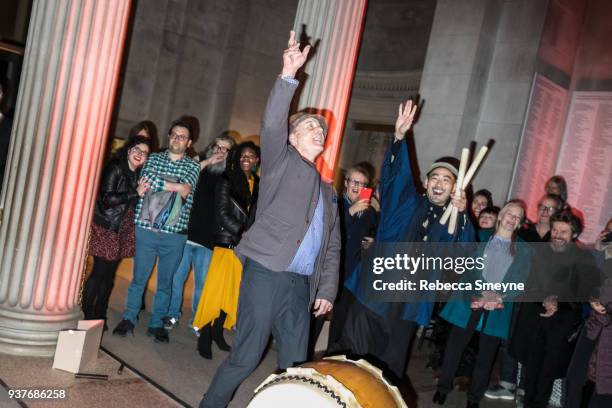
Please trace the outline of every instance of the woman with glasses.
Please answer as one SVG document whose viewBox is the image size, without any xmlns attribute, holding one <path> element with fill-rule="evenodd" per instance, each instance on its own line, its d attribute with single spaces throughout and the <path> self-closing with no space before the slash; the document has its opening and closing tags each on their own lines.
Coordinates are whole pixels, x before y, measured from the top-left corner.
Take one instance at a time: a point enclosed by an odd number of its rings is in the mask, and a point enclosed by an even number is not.
<svg viewBox="0 0 612 408">
<path fill-rule="evenodd" d="M 500 342 L 509 338 L 513 306 L 512 299 L 518 292 L 499 293 L 491 291 L 477 291 L 474 287 L 474 291 L 454 292 L 441 313 L 441 317 L 451 324 L 451 331 L 446 346 L 436 393 L 433 398 L 433 403 L 444 404 L 447 394 L 453 390 L 453 381 L 464 351 L 476 331 L 480 332 L 477 355 L 468 395 L 468 407 L 477 407 L 487 389 L 490 374 Z M 518 202 L 508 202 L 500 212 L 494 233 L 482 230 L 478 234 L 482 243 L 476 256 L 484 258 L 484 268 L 464 273 L 463 280 L 473 284 L 478 280 L 490 283 L 512 282 L 517 283 L 526 281 L 530 268 L 532 251 L 528 246 L 519 244 L 522 240 L 517 236 L 525 211 Z"/>
<path fill-rule="evenodd" d="M 558 196 L 554 194 L 546 194 L 540 200 L 537 207 L 537 218 L 535 224 L 530 224 L 519 232 L 520 237 L 527 242 L 546 242 L 550 241 L 550 217 L 563 208 L 563 200 Z"/>
<path fill-rule="evenodd" d="M 122 258 L 132 257 L 134 253 L 135 234 L 134 225 L 134 209 L 137 199 L 145 193 L 150 187 L 149 183 L 143 179 L 138 180 L 138 172 L 147 159 L 150 149 L 150 140 L 141 136 L 136 136 L 129 139 L 124 146 L 113 155 L 103 170 L 98 197 L 95 204 L 94 217 L 91 229 L 89 247 L 89 253 L 94 259 L 93 269 L 86 282 L 83 291 L 82 308 L 86 319 L 102 319 L 106 321 L 106 314 L 109 298 L 113 287 L 116 270 Z"/>
<path fill-rule="evenodd" d="M 368 247 L 372 244 L 378 222 L 378 213 L 371 205 L 371 198 L 362 197 L 362 191 L 370 185 L 371 174 L 365 166 L 358 164 L 347 170 L 343 198 L 339 203 L 339 214 L 341 218 L 341 255 L 339 292 L 337 296 L 330 328 L 328 351 L 339 351 L 342 347 L 341 337 L 349 308 L 354 303 L 354 298 L 350 291 L 344 289 L 343 283 L 361 260 L 362 250 Z M 318 337 L 323 322 L 320 318 L 313 341 Z"/>
</svg>

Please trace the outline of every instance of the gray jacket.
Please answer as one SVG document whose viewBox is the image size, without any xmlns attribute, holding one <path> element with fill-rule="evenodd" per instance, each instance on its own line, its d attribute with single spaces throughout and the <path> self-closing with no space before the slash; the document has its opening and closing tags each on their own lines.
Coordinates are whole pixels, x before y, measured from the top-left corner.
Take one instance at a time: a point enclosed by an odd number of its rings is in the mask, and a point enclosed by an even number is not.
<svg viewBox="0 0 612 408">
<path fill-rule="evenodd" d="M 271 270 L 281 272 L 287 269 L 293 259 L 314 215 L 320 188 L 323 192 L 324 204 L 324 223 L 323 238 L 313 274 L 310 278 L 310 301 L 317 299 L 325 299 L 333 303 L 337 292 L 340 251 L 340 240 L 337 196 L 332 186 L 321 181 L 320 175 L 313 164 L 303 159 L 297 151 L 287 143 L 288 135 L 288 115 L 291 101 L 297 86 L 278 77 L 270 94 L 263 117 L 260 135 L 261 153 L 261 174 L 255 222 L 243 236 L 236 250 L 239 255 L 249 257 Z"/>
</svg>

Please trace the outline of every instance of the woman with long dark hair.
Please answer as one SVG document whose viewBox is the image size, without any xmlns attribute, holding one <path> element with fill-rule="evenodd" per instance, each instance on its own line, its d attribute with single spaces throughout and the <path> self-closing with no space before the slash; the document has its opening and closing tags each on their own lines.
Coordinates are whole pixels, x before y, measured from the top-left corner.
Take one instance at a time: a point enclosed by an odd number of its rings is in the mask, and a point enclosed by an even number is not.
<svg viewBox="0 0 612 408">
<path fill-rule="evenodd" d="M 82 307 L 86 319 L 106 319 L 109 298 L 113 287 L 116 270 L 122 258 L 132 257 L 134 253 L 134 207 L 138 198 L 144 194 L 150 186 L 145 180 L 138 180 L 138 170 L 144 165 L 150 150 L 150 140 L 141 136 L 136 136 L 129 139 L 124 146 L 113 155 L 104 168 L 94 212 L 94 217 L 91 229 L 89 248 L 89 253 L 94 259 L 93 269 L 84 285 Z"/>
<path fill-rule="evenodd" d="M 150 152 L 157 152 L 159 147 L 157 131 L 157 127 L 152 121 L 148 120 L 144 120 L 134 125 L 130 130 L 128 136 L 128 140 L 130 140 L 137 136 L 140 136 L 144 138 L 149 140 Z"/>
<path fill-rule="evenodd" d="M 474 292 L 470 300 L 462 300 L 466 294 L 455 293 L 441 312 L 441 317 L 451 323 L 451 331 L 447 341 L 439 380 L 433 402 L 443 405 L 447 395 L 453 388 L 453 381 L 463 353 L 476 330 L 480 332 L 476 361 L 468 394 L 468 407 L 477 407 L 487 388 L 496 353 L 501 341 L 508 339 L 509 335 L 513 305 L 510 298 L 516 293 L 504 294 L 488 291 Z M 517 236 L 524 216 L 524 210 L 519 203 L 512 201 L 504 206 L 500 212 L 494 234 L 489 231 L 480 231 L 479 238 L 482 243 L 477 255 L 485 259 L 483 268 L 464 275 L 466 280 L 473 283 L 478 279 L 491 283 L 512 282 L 525 282 L 530 269 L 532 250 L 525 245 L 516 244 L 522 240 Z"/>
</svg>

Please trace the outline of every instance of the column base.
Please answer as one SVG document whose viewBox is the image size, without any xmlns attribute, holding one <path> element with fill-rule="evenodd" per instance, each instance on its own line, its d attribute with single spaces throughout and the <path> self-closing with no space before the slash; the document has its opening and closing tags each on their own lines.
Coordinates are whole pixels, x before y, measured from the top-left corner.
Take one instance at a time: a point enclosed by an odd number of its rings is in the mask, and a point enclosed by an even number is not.
<svg viewBox="0 0 612 408">
<path fill-rule="evenodd" d="M 0 353 L 22 356 L 39 357 L 52 357 L 55 352 L 58 335 L 61 330 L 76 328 L 78 320 L 83 317 L 80 308 L 76 307 L 64 313 L 56 314 L 33 313 L 29 311 L 18 311 L 7 309 L 5 305 L 0 305 Z"/>
</svg>

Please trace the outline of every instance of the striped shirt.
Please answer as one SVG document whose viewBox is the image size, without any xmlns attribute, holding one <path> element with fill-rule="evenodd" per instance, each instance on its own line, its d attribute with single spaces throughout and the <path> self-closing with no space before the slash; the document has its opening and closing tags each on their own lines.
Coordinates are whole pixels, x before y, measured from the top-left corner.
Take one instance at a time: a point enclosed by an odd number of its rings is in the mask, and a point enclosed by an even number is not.
<svg viewBox="0 0 612 408">
<path fill-rule="evenodd" d="M 178 222 L 174 225 L 170 226 L 163 226 L 160 231 L 168 233 L 185 233 L 187 229 L 193 200 L 193 195 L 200 171 L 200 164 L 195 160 L 185 155 L 180 159 L 176 161 L 171 160 L 167 151 L 158 153 L 154 153 L 149 156 L 141 172 L 141 177 L 147 177 L 151 182 L 151 191 L 156 192 L 163 191 L 165 186 L 164 176 L 178 177 L 179 183 L 192 185 L 192 190 L 183 204 Z M 136 226 L 148 229 L 153 229 L 150 223 L 140 219 L 143 202 L 142 196 L 137 203 L 135 213 L 135 222 Z"/>
</svg>

